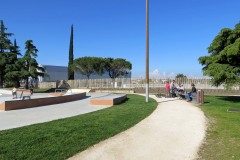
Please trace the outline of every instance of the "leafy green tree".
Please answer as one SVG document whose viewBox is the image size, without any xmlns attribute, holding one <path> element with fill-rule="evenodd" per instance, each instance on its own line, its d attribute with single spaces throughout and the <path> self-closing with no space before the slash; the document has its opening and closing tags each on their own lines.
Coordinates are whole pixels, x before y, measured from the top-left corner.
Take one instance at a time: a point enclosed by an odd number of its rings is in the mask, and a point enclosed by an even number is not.
<svg viewBox="0 0 240 160">
<path fill-rule="evenodd" d="M 19 60 L 19 64 L 22 66 L 21 69 L 20 73 L 20 77 L 24 79 L 26 84 L 26 87 L 28 90 L 29 86 L 29 79 L 30 77 L 34 78 L 38 78 L 38 76 L 43 76 L 44 74 L 44 69 L 38 65 L 37 61 L 36 60 L 38 50 L 37 50 L 36 46 L 33 45 L 33 41 L 31 40 L 27 40 L 25 43 L 26 46 L 25 47 L 26 51 L 23 57 Z"/>
<path fill-rule="evenodd" d="M 104 73 L 104 69 L 105 63 L 104 59 L 99 57 L 89 57 L 85 56 L 87 57 L 82 57 L 75 59 L 72 66 L 72 70 L 73 70 L 81 74 L 86 76 L 89 81 L 90 76 L 95 74 L 102 75 Z M 88 85 L 87 86 L 88 88 Z"/>
<path fill-rule="evenodd" d="M 11 52 L 13 47 L 12 43 L 9 38 L 10 37 L 14 34 L 12 33 L 8 33 L 6 32 L 7 28 L 5 26 L 3 21 L 1 19 L 0 24 L 0 88 L 3 87 L 4 78 L 6 73 L 5 69 L 7 64 L 11 63 L 12 56 Z"/>
<path fill-rule="evenodd" d="M 73 63 L 74 58 L 73 53 L 73 26 L 72 24 L 71 29 L 70 41 L 69 52 L 69 56 L 68 71 L 68 80 L 74 80 L 74 69 L 73 71 L 71 66 Z"/>
<path fill-rule="evenodd" d="M 128 61 L 126 59 L 118 58 L 115 59 L 111 58 L 106 58 L 105 61 L 106 61 L 105 65 L 105 69 L 108 73 L 110 78 L 111 78 L 113 82 L 113 84 L 114 86 L 115 78 L 129 74 L 132 68 L 132 64 Z"/>
<path fill-rule="evenodd" d="M 85 56 L 87 57 L 82 57 L 75 59 L 73 65 L 72 64 L 73 70 L 74 70 L 79 73 L 83 75 L 86 75 L 87 79 L 89 79 L 91 75 L 95 74 L 102 75 L 104 72 L 104 64 L 105 62 L 103 58 L 97 57 L 91 57 Z"/>
<path fill-rule="evenodd" d="M 183 74 L 177 74 L 175 78 L 187 78 L 187 76 Z"/>
<path fill-rule="evenodd" d="M 240 72 L 240 24 L 239 22 L 238 24 L 236 24 L 234 29 L 225 28 L 221 30 L 217 36 L 214 39 L 208 48 L 208 53 L 211 55 L 207 56 L 203 56 L 199 58 L 199 62 L 204 66 L 202 70 L 203 70 L 203 74 L 211 77 L 213 85 L 218 86 L 224 83 L 224 84 L 228 85 L 239 84 L 240 80 L 239 76 Z"/>
</svg>

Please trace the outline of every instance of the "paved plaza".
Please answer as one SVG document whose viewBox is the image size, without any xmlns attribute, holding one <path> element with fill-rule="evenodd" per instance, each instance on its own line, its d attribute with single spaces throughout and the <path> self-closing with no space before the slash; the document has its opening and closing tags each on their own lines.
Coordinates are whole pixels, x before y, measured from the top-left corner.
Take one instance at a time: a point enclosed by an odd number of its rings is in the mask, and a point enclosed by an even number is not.
<svg viewBox="0 0 240 160">
<path fill-rule="evenodd" d="M 87 93 L 87 97 L 85 99 L 81 99 L 81 100 L 64 103 L 44 106 L 39 107 L 22 109 L 16 110 L 4 111 L 0 111 L 0 130 L 10 129 L 13 128 L 20 127 L 33 124 L 46 122 L 58 119 L 66 118 L 95 111 L 108 107 L 110 106 L 91 106 L 90 103 L 90 99 L 96 97 L 101 97 L 106 95 L 109 93 Z M 0 103 L 1 103 L 8 100 L 13 100 L 12 98 L 11 91 L 8 92 L 0 90 Z M 50 93 L 40 93 L 36 94 L 32 94 L 34 95 L 30 98 L 37 98 L 48 97 Z"/>
</svg>

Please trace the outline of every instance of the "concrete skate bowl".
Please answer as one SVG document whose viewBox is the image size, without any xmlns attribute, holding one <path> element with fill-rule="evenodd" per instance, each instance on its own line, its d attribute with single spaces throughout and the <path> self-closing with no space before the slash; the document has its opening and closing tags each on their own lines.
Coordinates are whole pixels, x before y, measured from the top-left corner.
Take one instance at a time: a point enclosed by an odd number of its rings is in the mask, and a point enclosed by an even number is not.
<svg viewBox="0 0 240 160">
<path fill-rule="evenodd" d="M 12 110 L 30 108 L 42 106 L 56 104 L 68 102 L 79 100 L 86 98 L 86 92 L 82 92 L 84 93 L 79 93 L 66 95 L 62 95 L 52 96 L 40 98 L 33 99 L 19 100 L 12 100 L 6 101 L 0 104 L 0 110 L 6 111 L 8 110 Z"/>
</svg>

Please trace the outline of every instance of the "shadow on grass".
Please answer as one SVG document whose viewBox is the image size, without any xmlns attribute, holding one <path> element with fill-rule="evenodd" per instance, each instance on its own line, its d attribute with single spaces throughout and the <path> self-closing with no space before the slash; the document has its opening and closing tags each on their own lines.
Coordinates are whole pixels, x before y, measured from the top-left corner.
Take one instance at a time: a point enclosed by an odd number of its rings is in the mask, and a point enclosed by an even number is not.
<svg viewBox="0 0 240 160">
<path fill-rule="evenodd" d="M 130 99 L 128 98 L 124 99 L 121 103 L 117 104 L 114 105 L 120 105 L 125 103 Z"/>
<path fill-rule="evenodd" d="M 240 96 L 218 96 L 219 99 L 232 102 L 235 103 L 240 102 Z"/>
</svg>

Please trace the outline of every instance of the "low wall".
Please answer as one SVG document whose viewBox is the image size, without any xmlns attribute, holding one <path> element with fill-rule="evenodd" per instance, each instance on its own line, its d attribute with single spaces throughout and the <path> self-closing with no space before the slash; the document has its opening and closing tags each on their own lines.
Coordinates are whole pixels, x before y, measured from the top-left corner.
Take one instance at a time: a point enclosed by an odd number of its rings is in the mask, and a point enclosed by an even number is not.
<svg viewBox="0 0 240 160">
<path fill-rule="evenodd" d="M 201 89 L 203 90 L 205 95 L 209 95 L 222 96 L 240 95 L 240 91 L 238 90 L 231 90 L 229 91 L 221 89 Z M 149 93 L 153 94 L 164 93 L 166 92 L 164 87 L 163 89 L 162 87 L 160 88 L 149 88 Z M 145 88 L 134 88 L 133 91 L 134 89 L 134 93 L 142 93 L 142 94 L 146 93 Z M 190 89 L 186 89 L 186 91 L 191 91 Z M 199 89 L 198 87 L 197 90 Z"/>
<path fill-rule="evenodd" d="M 85 92 L 83 93 L 75 94 L 71 95 L 59 96 L 55 97 L 51 97 L 39 98 L 35 99 L 21 100 L 5 101 L 4 103 L 0 104 L 0 110 L 6 110 L 4 111 L 11 110 L 20 109 L 36 107 L 47 105 L 62 103 L 67 102 L 78 100 L 82 99 L 86 97 L 86 93 Z"/>
<path fill-rule="evenodd" d="M 134 93 L 134 89 L 95 89 L 94 88 L 95 92 L 102 93 Z"/>
</svg>

